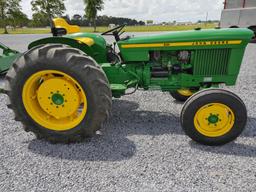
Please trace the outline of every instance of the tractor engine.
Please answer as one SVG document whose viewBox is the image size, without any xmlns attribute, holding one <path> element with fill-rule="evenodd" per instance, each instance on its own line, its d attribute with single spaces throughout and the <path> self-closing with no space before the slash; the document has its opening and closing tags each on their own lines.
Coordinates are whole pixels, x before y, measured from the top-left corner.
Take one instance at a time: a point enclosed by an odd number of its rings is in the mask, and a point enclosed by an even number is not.
<svg viewBox="0 0 256 192">
<path fill-rule="evenodd" d="M 179 51 L 154 51 L 150 52 L 151 71 L 151 76 L 154 78 L 163 78 L 167 77 L 172 74 L 175 74 L 183 72 L 184 73 L 192 73 L 191 56 L 191 51 L 183 50 Z"/>
</svg>

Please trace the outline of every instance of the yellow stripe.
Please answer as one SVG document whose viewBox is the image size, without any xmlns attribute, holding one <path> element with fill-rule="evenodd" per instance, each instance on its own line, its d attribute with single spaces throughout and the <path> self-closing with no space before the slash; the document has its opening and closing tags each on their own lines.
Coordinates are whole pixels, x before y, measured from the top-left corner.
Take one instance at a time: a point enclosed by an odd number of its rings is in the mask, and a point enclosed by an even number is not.
<svg viewBox="0 0 256 192">
<path fill-rule="evenodd" d="M 226 45 L 238 45 L 242 43 L 242 41 L 240 40 L 231 40 L 229 41 L 225 40 L 223 41 L 203 41 L 189 42 L 185 42 L 167 43 L 163 43 L 145 44 L 129 44 L 123 45 L 120 47 L 125 48 L 142 48 L 159 47 L 169 47 L 186 46 L 209 46 Z"/>
<path fill-rule="evenodd" d="M 229 41 L 230 44 L 241 44 L 242 41 L 240 40 L 236 40 L 232 41 Z"/>
<path fill-rule="evenodd" d="M 79 43 L 83 43 L 89 46 L 91 46 L 95 44 L 94 40 L 92 38 L 82 37 L 80 38 L 76 38 L 76 39 Z"/>
</svg>

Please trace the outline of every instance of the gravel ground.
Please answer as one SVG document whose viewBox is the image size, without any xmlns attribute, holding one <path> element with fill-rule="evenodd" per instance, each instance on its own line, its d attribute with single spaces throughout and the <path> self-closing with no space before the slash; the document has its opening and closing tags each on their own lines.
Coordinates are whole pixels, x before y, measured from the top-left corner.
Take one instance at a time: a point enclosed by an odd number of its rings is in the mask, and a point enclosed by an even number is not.
<svg viewBox="0 0 256 192">
<path fill-rule="evenodd" d="M 256 45 L 249 45 L 246 52 L 238 82 L 236 86 L 230 89 L 239 95 L 247 105 L 249 118 L 246 131 L 234 142 L 221 147 L 208 147 L 199 145 L 189 139 L 183 132 L 179 123 L 179 115 L 183 104 L 176 102 L 166 93 L 146 91 L 148 92 L 139 91 L 132 95 L 113 101 L 113 115 L 111 119 L 106 125 L 102 135 L 97 136 L 86 142 L 80 144 L 64 145 L 53 145 L 42 141 L 36 140 L 33 134 L 25 133 L 22 129 L 22 125 L 13 120 L 13 113 L 6 108 L 7 97 L 0 94 L 0 134 L 1 138 L 0 161 L 0 192 L 19 191 L 124 191 L 156 192 L 169 191 L 256 191 L 256 142 L 255 138 L 256 132 L 256 99 L 256 60 L 255 56 L 256 50 Z"/>
</svg>

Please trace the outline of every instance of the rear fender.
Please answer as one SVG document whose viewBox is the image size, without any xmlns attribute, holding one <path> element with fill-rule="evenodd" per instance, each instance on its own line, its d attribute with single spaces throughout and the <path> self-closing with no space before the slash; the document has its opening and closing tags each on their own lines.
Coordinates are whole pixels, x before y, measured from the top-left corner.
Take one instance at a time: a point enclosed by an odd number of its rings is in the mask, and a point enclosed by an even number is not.
<svg viewBox="0 0 256 192">
<path fill-rule="evenodd" d="M 29 44 L 28 49 L 30 49 L 37 46 L 47 44 L 60 44 L 67 45 L 74 48 L 78 49 L 85 53 L 89 56 L 90 56 L 98 62 L 96 56 L 93 51 L 91 47 L 84 43 L 80 41 L 74 39 L 62 37 L 48 37 L 50 38 L 46 38 L 38 40 L 37 40 Z"/>
</svg>

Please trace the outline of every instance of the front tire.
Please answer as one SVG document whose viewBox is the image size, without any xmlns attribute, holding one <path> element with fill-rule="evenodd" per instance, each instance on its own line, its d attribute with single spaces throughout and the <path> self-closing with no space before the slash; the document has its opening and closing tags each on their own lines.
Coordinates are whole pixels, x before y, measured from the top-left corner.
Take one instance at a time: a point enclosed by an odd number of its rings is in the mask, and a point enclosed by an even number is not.
<svg viewBox="0 0 256 192">
<path fill-rule="evenodd" d="M 23 123 L 25 131 L 31 131 L 40 139 L 44 139 L 54 143 L 68 143 L 81 141 L 85 138 L 94 134 L 102 125 L 109 116 L 112 104 L 112 95 L 107 78 L 99 65 L 92 59 L 79 50 L 62 45 L 56 44 L 50 44 L 31 49 L 17 60 L 6 76 L 7 80 L 5 91 L 8 95 L 11 103 L 7 106 L 14 111 L 16 120 Z"/>
<path fill-rule="evenodd" d="M 228 91 L 220 89 L 210 89 L 201 91 L 190 97 L 184 105 L 181 114 L 181 124 L 186 134 L 193 140 L 201 144 L 206 145 L 214 146 L 221 145 L 225 144 L 234 140 L 241 134 L 245 127 L 247 119 L 247 111 L 245 105 L 241 99 L 236 95 Z"/>
</svg>

